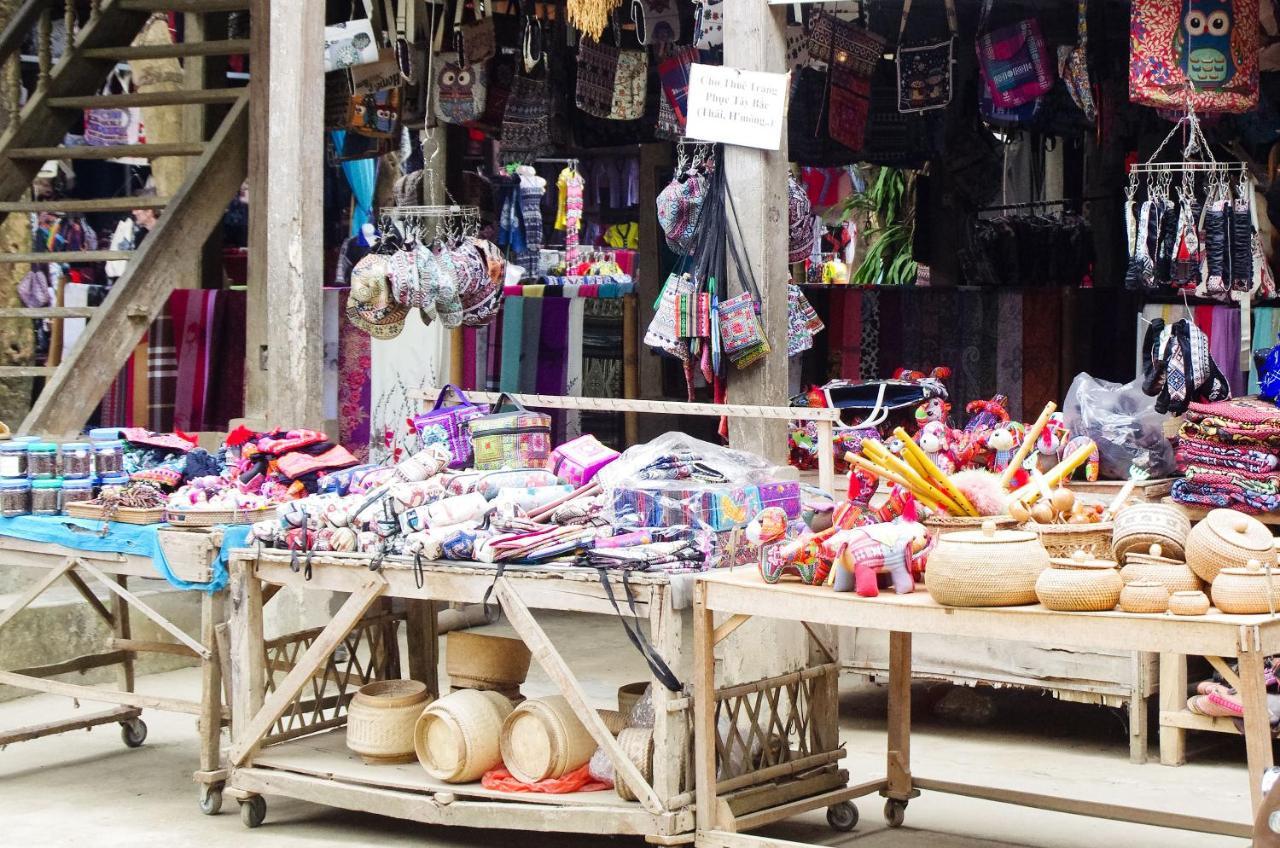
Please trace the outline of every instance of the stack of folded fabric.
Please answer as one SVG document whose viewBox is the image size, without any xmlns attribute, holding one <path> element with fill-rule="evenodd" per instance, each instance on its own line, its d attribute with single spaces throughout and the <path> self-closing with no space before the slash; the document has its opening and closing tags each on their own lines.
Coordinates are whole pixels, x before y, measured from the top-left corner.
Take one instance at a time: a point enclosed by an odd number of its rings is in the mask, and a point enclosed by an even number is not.
<svg viewBox="0 0 1280 848">
<path fill-rule="evenodd" d="M 1256 514 L 1280 509 L 1280 410 L 1273 404 L 1255 398 L 1241 397 L 1213 403 L 1190 403 L 1176 449 L 1177 468 L 1185 477 L 1174 484 L 1173 497 L 1180 502 L 1215 507 L 1225 507 Z"/>
</svg>

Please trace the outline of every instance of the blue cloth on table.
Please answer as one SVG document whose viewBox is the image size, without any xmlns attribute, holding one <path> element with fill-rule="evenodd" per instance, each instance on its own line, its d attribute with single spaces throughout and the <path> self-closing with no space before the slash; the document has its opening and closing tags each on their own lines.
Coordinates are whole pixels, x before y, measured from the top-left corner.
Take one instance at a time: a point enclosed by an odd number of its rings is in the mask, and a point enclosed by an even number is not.
<svg viewBox="0 0 1280 848">
<path fill-rule="evenodd" d="M 103 521 L 73 518 L 65 516 L 39 516 L 29 515 L 10 518 L 0 517 L 0 535 L 32 541 L 55 544 L 75 550 L 118 553 L 150 558 L 158 573 L 177 589 L 198 590 L 214 593 L 226 587 L 228 579 L 228 555 L 232 549 L 246 546 L 251 528 L 246 525 L 223 526 L 223 544 L 211 566 L 211 580 L 206 583 L 197 583 L 183 580 L 175 576 L 159 543 L 158 532 L 164 525 L 137 525 L 115 522 L 107 522 L 107 533 L 102 533 Z"/>
</svg>

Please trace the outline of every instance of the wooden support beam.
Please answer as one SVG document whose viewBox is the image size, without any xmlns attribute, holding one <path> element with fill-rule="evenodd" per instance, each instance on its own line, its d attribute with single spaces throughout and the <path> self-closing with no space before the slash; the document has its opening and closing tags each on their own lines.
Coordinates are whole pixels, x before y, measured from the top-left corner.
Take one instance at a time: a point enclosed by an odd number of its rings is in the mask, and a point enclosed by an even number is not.
<svg viewBox="0 0 1280 848">
<path fill-rule="evenodd" d="M 315 673 L 328 659 L 385 589 L 386 581 L 380 578 L 370 578 L 359 591 L 352 593 L 296 665 L 265 700 L 233 744 L 228 756 L 229 763 L 235 768 L 244 765 L 262 739 L 288 708 Z"/>
<path fill-rule="evenodd" d="M 250 268 L 246 414 L 293 426 L 321 426 L 323 389 L 322 287 L 317 285 L 322 273 L 322 190 L 325 156 L 323 120 L 324 96 L 322 53 L 314 47 L 323 41 L 324 6 L 305 0 L 254 0 L 253 105 L 250 153 Z M 267 98 L 258 97 L 265 88 L 270 90 Z"/>
<path fill-rule="evenodd" d="M 52 721 L 0 733 L 0 748 L 13 743 L 27 741 L 77 730 L 86 730 L 99 725 L 128 722 L 141 716 L 141 710 L 134 708 L 115 708 L 110 710 L 83 715 L 77 717 Z"/>
<path fill-rule="evenodd" d="M 92 318 L 96 313 L 96 308 L 92 307 L 6 307 L 0 309 L 0 318 L 4 319 L 15 318 L 39 319 L 54 318 Z"/>
<path fill-rule="evenodd" d="M 1186 734 L 1184 729 L 1167 723 L 1167 716 L 1184 710 L 1187 698 L 1188 680 L 1186 657 L 1182 654 L 1162 653 L 1159 662 L 1159 689 L 1158 696 L 1160 704 L 1159 735 L 1160 756 L 1161 764 L 1168 766 L 1180 766 L 1186 763 Z"/>
<path fill-rule="evenodd" d="M 117 250 L 87 250 L 83 251 L 69 251 L 26 253 L 0 253 L 0 263 L 7 264 L 21 263 L 26 264 L 84 264 L 117 260 L 129 260 L 133 255 L 133 251 Z"/>
<path fill-rule="evenodd" d="M 25 590 L 10 606 L 0 613 L 0 629 L 20 612 L 28 606 L 64 574 L 68 572 L 76 563 L 75 558 L 67 558 L 58 566 L 45 573 Z"/>
<path fill-rule="evenodd" d="M 53 213 L 88 212 L 127 212 L 137 209 L 162 209 L 170 202 L 170 198 L 158 197 L 119 197 L 83 200 L 21 201 L 0 203 L 0 212 L 48 212 Z"/>
<path fill-rule="evenodd" d="M 726 639 L 740 627 L 752 618 L 752 616 L 741 614 L 736 614 L 731 616 L 714 629 L 712 640 L 714 644 L 718 644 Z"/>
<path fill-rule="evenodd" d="M 129 605 L 142 613 L 188 648 L 202 659 L 208 659 L 212 656 L 210 650 L 188 635 L 182 630 L 131 592 L 88 562 L 80 561 L 78 565 L 101 582 L 105 586 Z"/>
<path fill-rule="evenodd" d="M 86 701 L 121 704 L 141 708 L 196 715 L 200 713 L 200 704 L 194 701 L 107 689 L 90 686 L 43 679 L 8 671 L 0 671 L 0 683 L 34 691 L 64 696 Z"/>
<path fill-rule="evenodd" d="M 132 652 L 125 650 L 114 650 L 106 653 L 85 655 L 61 662 L 26 668 L 14 669 L 14 673 L 39 678 L 46 678 L 69 673 L 83 673 L 92 669 L 116 665 L 132 658 Z"/>
<path fill-rule="evenodd" d="M 54 97 L 48 100 L 51 109 L 123 109 L 133 107 L 147 107 L 198 104 L 234 103 L 246 92 L 243 87 L 207 89 L 197 91 L 179 90 L 121 94 Z"/>
<path fill-rule="evenodd" d="M 210 14 L 250 10 L 249 0 L 118 0 L 116 7 L 130 10 L 152 12 L 160 11 L 165 12 L 169 11 L 189 13 Z"/>
<path fill-rule="evenodd" d="M 109 642 L 113 648 L 140 653 L 151 653 L 181 656 L 195 659 L 199 657 L 191 648 L 183 644 L 132 639 L 114 638 Z"/>
<path fill-rule="evenodd" d="M 622 780 L 633 792 L 644 808 L 653 814 L 665 812 L 663 803 L 610 731 L 597 711 L 587 700 L 585 693 L 561 656 L 520 597 L 508 578 L 503 577 L 496 581 L 495 593 L 511 625 L 532 653 L 533 657 L 555 685 L 594 740 L 605 752 L 614 765 L 616 779 Z"/>
<path fill-rule="evenodd" d="M 127 61 L 135 59 L 154 59 L 236 55 L 250 53 L 250 43 L 248 39 L 225 39 L 206 41 L 186 41 L 169 45 L 144 45 L 138 46 L 94 48 L 81 51 L 83 57 L 99 59 L 113 59 L 117 61 Z"/>
<path fill-rule="evenodd" d="M 114 628 L 115 624 L 114 616 L 88 586 L 80 575 L 71 569 L 66 575 L 68 580 L 87 603 L 109 627 Z"/>
<path fill-rule="evenodd" d="M 55 373 L 57 369 L 56 366 L 0 366 L 0 378 L 14 378 L 47 377 Z"/>
<path fill-rule="evenodd" d="M 221 220 L 227 204 L 239 190 L 246 174 L 248 110 L 246 100 L 237 100 L 193 172 L 174 197 L 172 204 L 134 255 L 124 275 L 117 281 L 100 308 L 105 314 L 133 319 L 90 322 L 58 372 L 52 376 L 20 428 L 22 432 L 75 432 L 83 425 L 155 316 L 165 306 L 177 276 L 190 270 L 190 256 L 186 251 L 173 249 L 174 244 L 200 245 Z"/>
<path fill-rule="evenodd" d="M 760 319 L 773 350 L 762 361 L 732 375 L 727 395 L 731 402 L 785 407 L 789 396 L 789 361 L 786 354 L 788 305 L 786 288 L 782 283 L 788 278 L 787 187 L 788 160 L 785 135 L 777 152 L 733 145 L 724 145 L 725 174 L 742 232 L 745 266 L 753 272 L 763 301 Z M 755 2 L 737 4 L 731 14 L 725 15 L 724 66 L 743 70 L 786 73 L 785 6 Z M 769 421 L 729 421 L 730 443 L 736 449 L 749 451 L 783 464 L 787 459 L 786 422 Z M 727 266 L 730 293 L 744 290 L 735 264 L 730 261 Z M 731 237 L 737 238 L 729 212 Z"/>
<path fill-rule="evenodd" d="M 180 143 L 146 143 L 104 146 L 91 145 L 14 148 L 5 152 L 11 159 L 28 159 L 41 161 L 54 160 L 106 160 L 127 157 L 154 159 L 165 157 L 198 157 L 204 153 L 204 144 Z M 132 208 L 140 208 L 136 202 Z"/>
</svg>

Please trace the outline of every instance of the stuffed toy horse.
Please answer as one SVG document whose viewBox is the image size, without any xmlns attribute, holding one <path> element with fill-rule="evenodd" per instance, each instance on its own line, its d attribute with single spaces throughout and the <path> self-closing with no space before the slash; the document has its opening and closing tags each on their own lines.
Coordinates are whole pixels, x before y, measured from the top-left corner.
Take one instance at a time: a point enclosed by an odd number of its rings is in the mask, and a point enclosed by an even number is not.
<svg viewBox="0 0 1280 848">
<path fill-rule="evenodd" d="M 957 470 L 957 464 L 952 444 L 952 437 L 950 429 L 942 421 L 930 421 L 922 427 L 916 435 L 916 441 L 925 454 L 942 473 L 949 474 Z"/>
<path fill-rule="evenodd" d="M 834 590 L 838 592 L 856 591 L 861 597 L 876 597 L 879 593 L 879 574 L 887 573 L 896 594 L 907 594 L 914 591 L 915 583 L 911 573 L 923 565 L 919 562 L 927 555 L 930 545 L 924 526 L 913 522 L 884 523 L 837 533 L 823 543 L 822 552 L 834 560 Z"/>
<path fill-rule="evenodd" d="M 1083 471 L 1083 479 L 1088 482 L 1095 482 L 1099 479 L 1100 471 L 1100 455 L 1095 443 L 1094 448 L 1082 467 L 1072 474 L 1074 478 L 1079 479 L 1078 475 Z M 1061 456 L 1071 456 L 1086 443 L 1092 441 L 1088 436 L 1077 436 L 1067 442 Z"/>
<path fill-rule="evenodd" d="M 1004 472 L 1025 440 L 1026 428 L 1021 422 L 1010 421 L 996 427 L 987 437 L 986 446 L 992 453 L 988 469 L 996 474 Z"/>
<path fill-rule="evenodd" d="M 1042 473 L 1046 473 L 1059 463 L 1064 454 L 1064 448 L 1069 438 L 1070 433 L 1065 424 L 1065 419 L 1062 413 L 1056 411 L 1050 418 L 1048 422 L 1037 439 L 1036 443 L 1035 466 Z"/>
<path fill-rule="evenodd" d="M 930 422 L 938 422 L 945 423 L 950 413 L 951 405 L 945 399 L 938 397 L 932 397 L 915 409 L 915 417 L 918 428 L 922 428 Z"/>
</svg>

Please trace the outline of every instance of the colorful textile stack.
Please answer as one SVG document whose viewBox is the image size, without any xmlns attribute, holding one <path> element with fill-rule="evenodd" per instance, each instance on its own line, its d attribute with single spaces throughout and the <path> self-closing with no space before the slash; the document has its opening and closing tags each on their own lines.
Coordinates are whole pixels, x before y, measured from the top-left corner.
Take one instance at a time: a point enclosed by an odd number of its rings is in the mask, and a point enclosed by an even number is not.
<svg viewBox="0 0 1280 848">
<path fill-rule="evenodd" d="M 1176 450 L 1178 470 L 1186 476 L 1174 484 L 1173 497 L 1183 503 L 1230 508 L 1254 514 L 1280 509 L 1280 410 L 1273 404 L 1252 397 L 1241 397 L 1219 402 L 1190 404 Z"/>
</svg>

